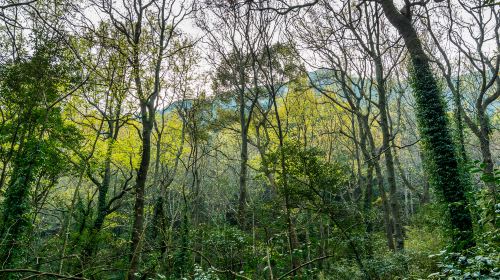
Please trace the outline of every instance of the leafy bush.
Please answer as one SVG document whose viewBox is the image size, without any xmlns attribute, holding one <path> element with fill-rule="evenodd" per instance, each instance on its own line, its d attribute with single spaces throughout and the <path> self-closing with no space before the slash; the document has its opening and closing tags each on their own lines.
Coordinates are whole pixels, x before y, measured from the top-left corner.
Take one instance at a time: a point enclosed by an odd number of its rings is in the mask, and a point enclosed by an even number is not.
<svg viewBox="0 0 500 280">
<path fill-rule="evenodd" d="M 460 253 L 449 253 L 443 251 L 439 254 L 429 256 L 432 258 L 440 257 L 443 259 L 438 264 L 441 271 L 430 274 L 428 278 L 431 279 L 447 279 L 451 280 L 466 279 L 500 279 L 500 254 L 496 251 L 484 256 L 479 254 L 470 256 L 467 256 Z"/>
</svg>

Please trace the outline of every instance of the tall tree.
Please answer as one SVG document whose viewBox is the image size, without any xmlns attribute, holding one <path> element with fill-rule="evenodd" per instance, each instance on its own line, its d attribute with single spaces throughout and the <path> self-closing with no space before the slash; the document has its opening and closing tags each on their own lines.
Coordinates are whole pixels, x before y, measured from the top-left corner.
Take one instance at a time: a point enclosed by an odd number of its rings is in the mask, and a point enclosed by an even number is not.
<svg viewBox="0 0 500 280">
<path fill-rule="evenodd" d="M 225 96 L 235 99 L 238 107 L 237 112 L 239 127 L 240 145 L 239 192 L 237 216 L 239 224 L 243 228 L 247 227 L 246 214 L 248 199 L 248 171 L 249 149 L 249 129 L 259 96 L 258 89 L 253 87 L 253 82 L 251 66 L 255 63 L 250 53 L 260 42 L 255 26 L 255 13 L 250 12 L 250 6 L 223 1 L 216 1 L 207 5 L 207 12 L 201 13 L 201 19 L 198 24 L 207 34 L 207 43 L 218 57 L 210 57 L 218 69 L 214 78 L 214 88 L 219 96 Z"/>
<path fill-rule="evenodd" d="M 483 168 L 493 206 L 497 203 L 497 192 L 494 180 L 494 162 L 491 149 L 491 136 L 492 132 L 491 113 L 494 102 L 500 98 L 500 78 L 497 74 L 500 68 L 500 56 L 498 52 L 500 48 L 500 14 L 493 6 L 480 8 L 476 8 L 481 2 L 458 1 L 457 5 L 450 2 L 445 6 L 431 11 L 430 7 L 425 6 L 425 24 L 434 47 L 438 52 L 429 52 L 453 95 L 456 111 L 458 125 L 457 130 L 461 140 L 461 152 L 465 153 L 462 122 L 464 121 L 467 126 L 478 139 L 483 164 Z M 445 25 L 436 25 L 432 18 L 439 15 L 445 20 Z M 448 48 L 443 41 L 451 43 Z M 492 216 L 495 221 L 495 215 Z"/>
<path fill-rule="evenodd" d="M 144 226 L 145 190 L 151 159 L 151 138 L 156 117 L 157 100 L 162 90 L 162 73 L 165 69 L 163 62 L 168 56 L 178 50 L 189 46 L 175 45 L 173 39 L 179 35 L 178 25 L 188 17 L 192 10 L 183 3 L 176 1 L 159 0 L 146 2 L 140 1 L 126 1 L 123 8 L 112 1 L 92 2 L 103 14 L 107 16 L 113 26 L 125 39 L 125 44 L 113 43 L 116 49 L 127 57 L 132 72 L 131 77 L 134 82 L 134 94 L 137 99 L 140 111 L 140 118 L 142 126 L 140 136 L 142 141 L 141 150 L 141 158 L 136 178 L 134 216 L 132 230 L 130 258 L 130 265 L 127 278 L 134 279 L 138 270 L 142 242 L 144 235 Z"/>
<path fill-rule="evenodd" d="M 454 246 L 455 250 L 459 250 L 469 248 L 475 244 L 474 239 L 472 221 L 465 193 L 465 184 L 461 179 L 455 147 L 450 130 L 443 97 L 431 68 L 428 56 L 425 52 L 421 41 L 412 21 L 412 9 L 416 4 L 407 1 L 401 13 L 396 7 L 392 0 L 381 0 L 380 3 L 387 18 L 403 38 L 411 60 L 411 83 L 416 101 L 416 112 L 420 133 L 424 144 L 425 150 L 428 154 L 429 167 L 432 183 L 442 195 L 446 204 L 453 233 Z"/>
<path fill-rule="evenodd" d="M 2 68 L 1 91 L 2 106 L 12 109 L 12 123 L 2 125 L 3 135 L 9 135 L 16 144 L 12 169 L 3 203 L 2 214 L 2 222 L 0 226 L 0 234 L 5 242 L 0 251 L 0 258 L 5 267 L 12 267 L 23 253 L 21 246 L 26 239 L 26 231 L 30 228 L 32 211 L 30 201 L 30 194 L 34 185 L 44 176 L 52 176 L 56 181 L 64 170 L 64 161 L 60 150 L 68 149 L 78 141 L 78 134 L 74 127 L 64 123 L 61 111 L 61 103 L 69 92 L 77 90 L 69 88 L 73 85 L 60 82 L 74 75 L 68 62 L 62 54 L 60 49 L 54 48 L 52 44 L 39 47 L 31 57 L 20 59 Z"/>
</svg>

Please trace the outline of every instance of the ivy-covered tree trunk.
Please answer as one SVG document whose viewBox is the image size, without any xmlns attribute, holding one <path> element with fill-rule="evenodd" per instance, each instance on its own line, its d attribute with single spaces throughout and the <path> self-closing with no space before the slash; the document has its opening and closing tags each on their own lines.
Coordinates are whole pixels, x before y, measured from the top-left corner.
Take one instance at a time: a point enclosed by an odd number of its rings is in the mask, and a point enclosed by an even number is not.
<svg viewBox="0 0 500 280">
<path fill-rule="evenodd" d="M 14 162 L 13 173 L 7 189 L 3 206 L 2 220 L 0 230 L 0 236 L 2 239 L 2 246 L 0 249 L 0 261 L 3 268 L 10 268 L 12 263 L 20 256 L 19 247 L 22 240 L 26 229 L 30 224 L 30 219 L 28 216 L 30 208 L 29 193 L 34 180 L 39 160 L 38 155 L 37 157 L 39 144 L 33 139 L 29 139 L 22 153 L 18 155 Z"/>
<path fill-rule="evenodd" d="M 493 199 L 493 204 L 496 205 L 497 203 L 497 195 L 496 184 L 493 178 L 495 177 L 494 172 L 494 165 L 490 142 L 491 126 L 487 115 L 484 108 L 479 105 L 475 107 L 477 107 L 479 123 L 479 132 L 477 135 L 479 139 L 480 145 L 480 149 L 484 166 L 483 171 L 486 176 L 486 183 Z M 495 217 L 495 215 L 492 216 Z"/>
<path fill-rule="evenodd" d="M 468 248 L 474 245 L 473 229 L 471 216 L 467 206 L 464 183 L 461 181 L 455 147 L 449 127 L 449 122 L 446 115 L 444 100 L 430 66 L 428 56 L 423 50 L 421 42 L 415 29 L 412 24 L 409 7 L 405 7 L 407 11 L 404 15 L 397 10 L 392 0 L 382 0 L 381 2 L 384 13 L 390 22 L 398 31 L 403 38 L 411 59 L 411 80 L 416 102 L 416 113 L 420 134 L 424 144 L 425 152 L 429 155 L 428 162 L 431 180 L 433 184 L 442 195 L 448 208 L 452 230 L 452 237 L 454 241 L 454 249 L 459 250 Z"/>
<path fill-rule="evenodd" d="M 16 139 L 15 154 L 12 150 L 12 167 L 5 195 L 2 204 L 2 215 L 0 219 L 0 261 L 2 268 L 11 268 L 17 266 L 20 259 L 23 255 L 23 247 L 27 248 L 28 231 L 35 219 L 32 215 L 33 211 L 32 198 L 36 197 L 37 193 L 32 191 L 33 186 L 42 182 L 43 177 L 51 178 L 51 185 L 56 183 L 59 175 L 65 170 L 60 151 L 78 145 L 78 134 L 73 128 L 64 122 L 59 105 L 62 93 L 67 88 L 59 82 L 69 78 L 71 68 L 66 64 L 64 57 L 59 55 L 51 43 L 39 47 L 31 57 L 4 65 L 0 68 L 0 95 L 9 108 L 17 112 L 9 121 L 19 124 L 12 137 Z M 3 133 L 1 136 L 10 136 Z"/>
<path fill-rule="evenodd" d="M 115 137 L 108 140 L 108 145 L 106 153 L 106 157 L 104 161 L 104 174 L 102 182 L 98 184 L 98 194 L 97 209 L 97 213 L 96 217 L 91 226 L 88 240 L 85 241 L 86 243 L 82 253 L 85 262 L 88 257 L 93 256 L 98 246 L 98 242 L 97 238 L 104 224 L 105 219 L 108 214 L 107 196 L 111 180 L 111 159 L 113 147 L 115 141 Z"/>
</svg>

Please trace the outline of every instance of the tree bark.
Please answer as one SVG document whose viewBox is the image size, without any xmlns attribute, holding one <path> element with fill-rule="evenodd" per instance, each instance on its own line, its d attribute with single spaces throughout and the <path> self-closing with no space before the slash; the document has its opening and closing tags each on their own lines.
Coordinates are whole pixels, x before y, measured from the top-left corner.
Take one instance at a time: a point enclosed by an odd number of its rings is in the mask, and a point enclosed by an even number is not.
<svg viewBox="0 0 500 280">
<path fill-rule="evenodd" d="M 404 243 L 403 228 L 401 222 L 401 218 L 399 200 L 397 192 L 397 187 L 395 177 L 394 159 L 392 154 L 391 143 L 391 134 L 389 129 L 389 125 L 387 107 L 387 97 L 385 85 L 385 80 L 383 77 L 383 71 L 381 57 L 375 57 L 375 68 L 377 84 L 378 96 L 379 96 L 378 103 L 380 114 L 380 124 L 382 132 L 382 149 L 384 152 L 384 156 L 390 195 L 390 208 L 393 220 L 394 231 L 394 235 L 396 243 L 396 250 L 404 250 Z"/>
<path fill-rule="evenodd" d="M 135 190 L 136 198 L 135 196 L 134 214 L 134 218 L 131 242 L 131 253 L 130 266 L 128 275 L 128 279 L 133 279 L 138 268 L 144 224 L 145 188 L 149 167 L 151 155 L 151 134 L 153 126 L 151 121 L 143 120 L 142 139 L 142 151 L 141 162 L 137 174 Z"/>
<path fill-rule="evenodd" d="M 377 161 L 375 164 L 376 175 L 377 179 L 377 183 L 381 198 L 383 211 L 383 215 L 385 230 L 386 237 L 388 248 L 393 251 L 395 251 L 396 247 L 394 243 L 393 232 L 394 227 L 390 215 L 391 211 L 390 207 L 384 187 L 382 174 L 380 166 Z"/>
<path fill-rule="evenodd" d="M 240 162 L 239 185 L 239 194 L 238 217 L 238 221 L 240 228 L 245 229 L 246 227 L 246 215 L 247 191 L 247 177 L 248 147 L 248 135 L 247 120 L 245 114 L 245 100 L 243 94 L 240 94 L 240 118 L 241 140 Z"/>
<path fill-rule="evenodd" d="M 375 143 L 369 125 L 367 115 L 359 119 L 360 125 L 364 128 L 368 142 L 371 152 L 363 151 L 365 159 L 369 164 L 372 164 L 375 171 L 377 182 L 378 189 L 381 197 L 383 213 L 384 224 L 387 243 L 389 250 L 395 251 L 396 248 L 394 243 L 393 234 L 393 227 L 390 215 L 391 214 L 390 207 L 385 190 L 383 177 L 379 161 L 378 162 L 379 156 L 376 151 Z"/>
</svg>

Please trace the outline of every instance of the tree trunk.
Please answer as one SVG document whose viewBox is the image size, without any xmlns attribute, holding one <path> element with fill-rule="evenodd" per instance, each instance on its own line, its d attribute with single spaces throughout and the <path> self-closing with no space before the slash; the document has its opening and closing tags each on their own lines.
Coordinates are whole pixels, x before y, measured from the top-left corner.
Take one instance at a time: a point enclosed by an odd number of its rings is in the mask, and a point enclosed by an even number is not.
<svg viewBox="0 0 500 280">
<path fill-rule="evenodd" d="M 371 235 L 373 231 L 373 224 L 371 215 L 372 209 L 373 193 L 373 189 L 374 177 L 373 179 L 374 165 L 373 160 L 370 155 L 367 143 L 367 133 L 372 133 L 364 131 L 364 127 L 363 120 L 362 116 L 356 115 L 358 123 L 359 137 L 359 147 L 364 160 L 367 166 L 366 177 L 359 182 L 362 183 L 363 191 L 363 212 L 366 229 L 367 239 L 366 246 L 367 254 L 371 255 L 373 252 L 372 240 Z M 358 176 L 363 176 L 360 171 Z"/>
<path fill-rule="evenodd" d="M 378 187 L 382 201 L 383 215 L 385 230 L 387 243 L 389 250 L 395 251 L 396 249 L 394 242 L 393 235 L 393 230 L 394 228 L 390 216 L 390 207 L 386 194 L 384 187 L 383 178 L 380 166 L 377 161 L 375 167 Z"/>
<path fill-rule="evenodd" d="M 466 162 L 467 160 L 467 154 L 465 148 L 465 142 L 464 129 L 462 113 L 462 105 L 461 98 L 459 90 L 460 90 L 459 82 L 457 82 L 457 86 L 455 91 L 451 91 L 453 92 L 453 97 L 455 109 L 454 116 L 456 128 L 457 133 L 456 134 L 457 139 L 458 137 L 459 148 L 459 152 L 460 158 L 459 158 L 462 162 Z"/>
<path fill-rule="evenodd" d="M 490 126 L 489 122 L 488 117 L 483 109 L 478 111 L 479 123 L 479 130 L 480 134 L 478 138 L 479 138 L 480 142 L 480 148 L 484 165 L 484 173 L 488 176 L 492 178 L 494 177 L 493 170 L 494 172 L 494 164 L 492 159 L 492 155 L 490 145 Z M 487 184 L 490 188 L 490 190 L 496 199 L 495 182 L 488 182 Z"/>
<path fill-rule="evenodd" d="M 299 258 L 294 256 L 295 252 L 295 250 L 299 248 L 299 243 L 297 237 L 295 226 L 292 215 L 291 210 L 291 208 L 289 204 L 289 198 L 288 194 L 285 194 L 285 203 L 287 220 L 288 232 L 288 237 L 290 252 L 290 256 L 292 269 L 294 269 L 300 266 L 300 262 Z M 284 191 L 287 192 L 287 190 Z M 295 276 L 295 271 L 294 274 Z"/>
<path fill-rule="evenodd" d="M 381 197 L 385 230 L 387 243 L 389 249 L 393 251 L 395 250 L 393 235 L 393 229 L 392 222 L 390 216 L 391 213 L 384 186 L 384 183 L 382 173 L 378 159 L 380 159 L 376 151 L 375 143 L 369 126 L 367 115 L 359 118 L 358 120 L 363 128 L 371 151 L 369 154 L 367 150 L 363 150 L 364 156 L 366 161 L 373 165 L 375 172 L 377 180 L 377 184 L 379 192 Z M 365 196 L 365 204 L 366 202 L 366 198 Z"/>
<path fill-rule="evenodd" d="M 403 228 L 401 222 L 401 218 L 399 200 L 397 192 L 397 187 L 395 177 L 394 158 L 393 160 L 392 150 L 390 146 L 391 136 L 389 126 L 387 107 L 387 99 L 385 85 L 385 81 L 383 77 L 383 68 L 381 58 L 377 57 L 375 60 L 375 67 L 379 100 L 378 98 L 378 105 L 380 112 L 380 124 L 382 131 L 382 149 L 384 153 L 385 164 L 387 173 L 387 179 L 389 187 L 390 197 L 390 209 L 392 214 L 394 230 L 394 235 L 396 243 L 396 250 L 404 250 L 404 243 Z"/>
<path fill-rule="evenodd" d="M 373 231 L 373 225 L 371 221 L 370 214 L 372 206 L 373 194 L 373 175 L 374 165 L 371 163 L 369 163 L 365 180 L 365 185 L 364 196 L 363 207 L 365 215 L 365 216 L 369 216 L 366 219 L 367 232 L 370 233 Z"/>
<path fill-rule="evenodd" d="M 107 196 L 111 179 L 111 158 L 114 141 L 114 139 L 110 139 L 108 144 L 106 156 L 104 166 L 105 166 L 104 175 L 102 183 L 98 187 L 98 195 L 97 214 L 96 218 L 93 223 L 90 233 L 90 237 L 85 246 L 83 253 L 84 258 L 90 257 L 94 254 L 95 250 L 98 246 L 96 238 L 102 228 L 105 219 L 108 214 L 107 200 Z"/>
<path fill-rule="evenodd" d="M 241 140 L 240 163 L 239 186 L 239 194 L 238 217 L 238 222 L 241 229 L 246 229 L 246 215 L 247 191 L 247 172 L 248 150 L 248 137 L 246 125 L 246 121 L 244 115 L 244 111 L 242 114 L 242 119 L 240 119 L 241 125 Z"/>
<path fill-rule="evenodd" d="M 151 155 L 151 135 L 154 119 L 144 119 L 146 114 L 143 114 L 142 145 L 142 153 L 140 165 L 137 174 L 135 190 L 136 195 L 134 209 L 134 219 L 132 231 L 131 246 L 130 267 L 128 273 L 128 279 L 134 279 L 136 273 L 138 269 L 144 223 L 145 188 Z"/>
<path fill-rule="evenodd" d="M 27 141 L 32 142 L 27 145 L 14 161 L 13 172 L 7 189 L 5 195 L 5 200 L 3 204 L 2 223 L 1 221 L 0 236 L 2 239 L 2 247 L 0 251 L 0 260 L 3 268 L 11 268 L 11 264 L 15 262 L 20 256 L 19 241 L 24 237 L 26 230 L 30 224 L 27 215 L 30 209 L 29 194 L 36 175 L 36 170 L 39 163 L 39 153 L 38 149 L 39 145 L 37 141 L 29 137 Z"/>
</svg>

